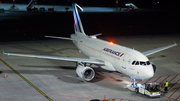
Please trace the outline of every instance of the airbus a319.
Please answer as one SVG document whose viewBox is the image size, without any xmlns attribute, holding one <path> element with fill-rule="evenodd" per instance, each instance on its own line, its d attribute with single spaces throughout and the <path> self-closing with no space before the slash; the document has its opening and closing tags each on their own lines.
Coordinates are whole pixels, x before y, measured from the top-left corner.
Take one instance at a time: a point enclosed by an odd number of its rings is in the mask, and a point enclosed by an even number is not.
<svg viewBox="0 0 180 101">
<path fill-rule="evenodd" d="M 82 53 L 88 57 L 87 59 L 85 58 L 73 58 L 65 57 L 53 56 L 35 55 L 27 54 L 5 53 L 3 54 L 17 56 L 30 57 L 48 59 L 71 61 L 76 62 L 77 66 L 76 70 L 76 74 L 82 79 L 86 81 L 90 81 L 94 78 L 95 74 L 94 70 L 91 67 L 92 64 L 96 65 L 102 68 L 103 69 L 111 71 L 118 71 L 130 76 L 133 81 L 133 85 L 135 85 L 135 81 L 136 79 L 140 79 L 145 80 L 143 79 L 148 79 L 154 76 L 154 75 L 157 70 L 156 66 L 152 63 L 149 60 L 146 56 L 147 56 L 172 47 L 177 45 L 176 43 L 166 46 L 150 50 L 143 52 L 142 53 L 136 50 L 132 49 L 116 44 L 105 41 L 97 38 L 97 36 L 102 35 L 100 34 L 99 34 L 88 36 L 85 34 L 77 8 L 78 7 L 82 10 L 83 10 L 80 6 L 76 4 L 72 4 L 73 10 L 74 27 L 75 33 L 71 34 L 70 38 L 59 37 L 51 36 L 46 36 L 44 37 L 63 39 L 67 40 L 71 40 L 79 50 Z"/>
</svg>

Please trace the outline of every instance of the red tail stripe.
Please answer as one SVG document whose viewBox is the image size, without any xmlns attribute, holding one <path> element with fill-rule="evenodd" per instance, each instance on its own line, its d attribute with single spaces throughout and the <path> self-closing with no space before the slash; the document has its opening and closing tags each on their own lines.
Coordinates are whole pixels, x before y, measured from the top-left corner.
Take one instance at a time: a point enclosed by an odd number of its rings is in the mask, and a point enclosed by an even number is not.
<svg viewBox="0 0 180 101">
<path fill-rule="evenodd" d="M 77 32 L 76 22 L 75 21 L 75 17 L 74 20 L 74 25 Z"/>
</svg>

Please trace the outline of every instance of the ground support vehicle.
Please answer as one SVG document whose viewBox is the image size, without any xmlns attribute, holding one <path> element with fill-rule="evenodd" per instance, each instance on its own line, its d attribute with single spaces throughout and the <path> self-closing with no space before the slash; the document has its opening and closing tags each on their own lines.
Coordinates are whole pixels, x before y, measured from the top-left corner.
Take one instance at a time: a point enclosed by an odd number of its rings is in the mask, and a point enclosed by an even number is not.
<svg viewBox="0 0 180 101">
<path fill-rule="evenodd" d="M 132 85 L 127 85 L 126 88 L 136 92 L 138 95 L 138 93 L 143 94 L 149 97 L 160 97 L 161 95 L 160 87 L 160 83 L 159 83 L 153 82 L 155 83 L 147 83 L 144 85 L 139 84 L 135 84 L 134 88 L 132 83 Z"/>
</svg>

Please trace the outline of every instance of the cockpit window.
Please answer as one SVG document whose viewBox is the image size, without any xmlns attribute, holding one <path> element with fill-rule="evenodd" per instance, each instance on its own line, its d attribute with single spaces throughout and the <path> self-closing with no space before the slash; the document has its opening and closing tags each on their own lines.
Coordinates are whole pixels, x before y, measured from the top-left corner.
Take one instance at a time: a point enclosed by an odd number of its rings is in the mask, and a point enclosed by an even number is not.
<svg viewBox="0 0 180 101">
<path fill-rule="evenodd" d="M 145 61 L 134 61 L 133 60 L 132 65 L 144 65 L 142 66 L 150 65 L 150 62 L 149 61 L 143 62 Z"/>
<path fill-rule="evenodd" d="M 148 65 L 150 65 L 150 62 L 148 61 L 145 63 Z"/>
<path fill-rule="evenodd" d="M 136 61 L 133 61 L 132 64 L 133 66 Z"/>
<path fill-rule="evenodd" d="M 146 66 L 145 65 L 147 64 L 144 62 L 140 61 L 140 65 Z"/>
<path fill-rule="evenodd" d="M 137 61 L 135 65 L 139 65 L 139 61 Z"/>
</svg>

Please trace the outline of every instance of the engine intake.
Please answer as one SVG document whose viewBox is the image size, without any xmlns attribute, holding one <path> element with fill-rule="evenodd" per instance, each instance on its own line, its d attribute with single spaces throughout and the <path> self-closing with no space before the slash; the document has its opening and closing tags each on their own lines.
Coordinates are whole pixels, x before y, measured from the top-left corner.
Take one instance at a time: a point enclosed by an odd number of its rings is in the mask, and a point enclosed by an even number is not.
<svg viewBox="0 0 180 101">
<path fill-rule="evenodd" d="M 77 67 L 76 72 L 78 76 L 82 79 L 86 81 L 90 81 L 94 78 L 95 74 L 94 70 L 92 68 L 88 67 L 85 67 L 80 65 L 78 66 Z"/>
</svg>

